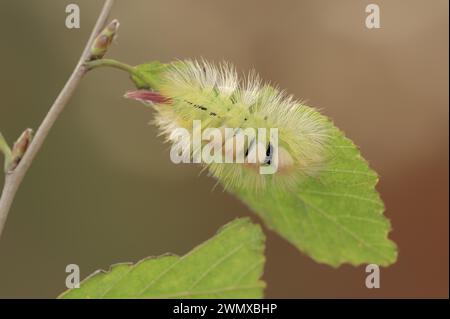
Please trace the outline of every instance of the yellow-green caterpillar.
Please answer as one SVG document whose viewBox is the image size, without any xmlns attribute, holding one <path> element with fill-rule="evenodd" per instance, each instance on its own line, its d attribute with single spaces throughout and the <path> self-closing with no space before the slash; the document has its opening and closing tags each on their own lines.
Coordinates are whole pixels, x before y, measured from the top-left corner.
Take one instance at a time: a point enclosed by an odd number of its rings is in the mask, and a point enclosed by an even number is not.
<svg viewBox="0 0 450 319">
<path fill-rule="evenodd" d="M 208 163 L 207 165 L 211 174 L 223 182 L 226 188 L 239 187 L 255 189 L 264 188 L 268 182 L 283 187 L 294 183 L 298 179 L 309 176 L 316 176 L 324 165 L 329 154 L 329 125 L 325 118 L 316 111 L 273 87 L 262 83 L 256 74 L 252 73 L 240 82 L 237 73 L 231 64 L 223 63 L 216 66 L 205 61 L 180 61 L 168 65 L 159 71 L 159 79 L 152 87 L 152 91 L 146 90 L 130 91 L 124 96 L 145 102 L 151 102 L 157 112 L 155 122 L 169 141 L 173 141 L 173 131 L 180 127 L 192 131 L 192 120 L 200 120 L 202 128 L 236 128 L 244 130 L 248 128 L 264 129 L 278 128 L 278 146 L 277 150 L 278 168 L 275 174 L 260 174 L 253 164 L 248 162 L 240 164 Z M 246 158 L 252 149 L 258 146 L 265 150 L 266 156 L 260 164 L 270 165 L 275 151 L 269 141 L 262 145 L 257 145 L 256 138 L 250 138 L 245 145 L 235 146 L 235 151 L 244 153 Z M 224 144 L 226 139 L 235 137 L 230 135 L 222 140 Z M 195 153 L 195 149 L 191 149 L 191 156 Z"/>
</svg>

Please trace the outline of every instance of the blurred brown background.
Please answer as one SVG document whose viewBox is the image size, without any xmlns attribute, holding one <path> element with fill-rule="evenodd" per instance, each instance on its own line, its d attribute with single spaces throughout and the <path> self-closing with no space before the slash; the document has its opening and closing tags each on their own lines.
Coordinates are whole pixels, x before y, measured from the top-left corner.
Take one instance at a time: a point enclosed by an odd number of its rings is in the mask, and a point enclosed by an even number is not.
<svg viewBox="0 0 450 319">
<path fill-rule="evenodd" d="M 246 1 L 118 0 L 111 14 L 122 22 L 117 42 L 107 55 L 132 64 L 154 60 L 169 61 L 176 58 L 201 57 L 216 61 L 230 60 L 243 72 L 254 67 L 262 76 L 321 109 L 360 146 L 364 155 L 382 176 L 378 188 L 384 198 L 394 229 L 390 236 L 399 244 L 399 261 L 393 266 L 381 271 L 381 289 L 366 289 L 364 267 L 344 266 L 336 270 L 316 263 L 267 229 L 267 263 L 264 278 L 268 282 L 267 297 L 307 298 L 314 297 L 448 297 L 449 272 L 448 121 L 448 1 L 374 1 L 381 7 L 381 29 L 368 30 L 365 26 L 365 6 L 373 1 L 303 1 Z M 168 145 L 163 144 L 154 127 L 146 124 L 153 117 L 150 110 L 120 97 L 132 86 L 126 75 L 116 70 L 103 69 L 88 74 L 56 124 L 31 168 L 16 198 L 0 243 L 0 297 L 55 297 L 65 289 L 65 266 L 71 262 L 80 265 L 83 278 L 98 268 L 106 269 L 111 264 L 169 252 L 183 254 L 215 233 L 220 226 L 238 216 L 255 216 L 236 199 L 218 189 L 211 191 L 215 182 L 199 173 L 199 167 L 174 165 L 169 161 Z M 101 7 L 102 1 L 0 0 L 0 94 L 0 131 L 12 142 L 26 126 L 36 128 L 74 67 Z M 81 30 L 65 28 L 65 6 L 70 3 L 78 3 L 81 10 Z"/>
</svg>

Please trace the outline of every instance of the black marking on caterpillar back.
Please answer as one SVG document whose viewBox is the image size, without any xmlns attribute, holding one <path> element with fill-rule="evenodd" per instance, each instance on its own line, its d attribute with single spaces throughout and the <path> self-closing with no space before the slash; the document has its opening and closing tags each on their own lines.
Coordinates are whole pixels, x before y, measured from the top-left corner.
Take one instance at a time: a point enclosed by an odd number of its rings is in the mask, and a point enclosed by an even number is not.
<svg viewBox="0 0 450 319">
<path fill-rule="evenodd" d="M 193 107 L 203 111 L 208 111 L 208 108 L 202 105 L 196 104 L 190 101 L 186 100 L 183 101 L 185 102 Z M 209 115 L 212 116 L 216 117 L 221 118 L 216 112 L 209 112 Z"/>
<path fill-rule="evenodd" d="M 206 111 L 209 109 L 201 105 L 195 104 L 194 103 L 194 107 L 195 107 L 201 110 Z"/>
<path fill-rule="evenodd" d="M 264 160 L 264 164 L 271 165 L 272 158 L 273 154 L 273 147 L 271 143 L 269 143 L 266 150 L 266 156 Z"/>
</svg>

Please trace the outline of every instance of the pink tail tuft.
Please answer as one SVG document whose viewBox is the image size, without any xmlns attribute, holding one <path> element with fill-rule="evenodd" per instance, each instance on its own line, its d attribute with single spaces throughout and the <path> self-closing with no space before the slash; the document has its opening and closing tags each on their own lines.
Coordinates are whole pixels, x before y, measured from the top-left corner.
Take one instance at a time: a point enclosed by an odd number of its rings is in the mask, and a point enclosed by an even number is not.
<svg viewBox="0 0 450 319">
<path fill-rule="evenodd" d="M 131 90 L 133 91 L 129 91 L 123 96 L 126 98 L 135 100 L 146 103 L 165 104 L 169 104 L 171 103 L 171 99 L 164 96 L 156 92 L 154 92 L 147 90 Z"/>
</svg>

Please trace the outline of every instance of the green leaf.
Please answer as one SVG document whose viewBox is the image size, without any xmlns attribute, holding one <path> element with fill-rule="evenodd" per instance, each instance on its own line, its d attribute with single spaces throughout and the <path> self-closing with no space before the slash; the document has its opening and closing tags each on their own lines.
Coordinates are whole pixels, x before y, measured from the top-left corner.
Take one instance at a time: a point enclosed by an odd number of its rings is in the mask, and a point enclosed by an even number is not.
<svg viewBox="0 0 450 319">
<path fill-rule="evenodd" d="M 292 191 L 287 192 L 275 187 L 269 187 L 262 191 L 256 193 L 249 190 L 234 189 L 235 194 L 240 198 L 263 219 L 268 226 L 315 260 L 336 267 L 343 263 L 348 263 L 355 265 L 370 263 L 386 266 L 395 262 L 397 257 L 396 244 L 386 237 L 391 229 L 389 220 L 383 216 L 384 206 L 375 188 L 378 181 L 377 173 L 370 169 L 366 161 L 362 158 L 358 149 L 341 131 L 334 127 L 332 141 L 333 156 L 325 169 L 321 171 L 318 177 L 312 177 L 299 182 Z"/>
<path fill-rule="evenodd" d="M 81 283 L 80 287 L 66 291 L 58 298 L 262 298 L 265 283 L 259 279 L 262 275 L 265 259 L 263 254 L 265 238 L 259 226 L 251 223 L 249 219 L 244 218 L 236 220 L 224 226 L 214 237 L 200 245 L 184 256 L 166 255 L 155 258 L 145 259 L 135 264 L 121 264 L 113 265 L 109 272 L 98 271 L 90 276 Z"/>
</svg>

